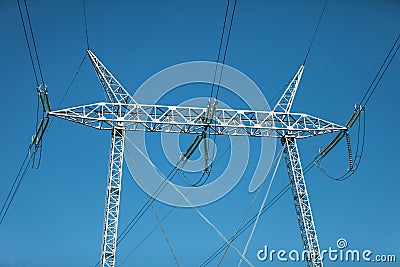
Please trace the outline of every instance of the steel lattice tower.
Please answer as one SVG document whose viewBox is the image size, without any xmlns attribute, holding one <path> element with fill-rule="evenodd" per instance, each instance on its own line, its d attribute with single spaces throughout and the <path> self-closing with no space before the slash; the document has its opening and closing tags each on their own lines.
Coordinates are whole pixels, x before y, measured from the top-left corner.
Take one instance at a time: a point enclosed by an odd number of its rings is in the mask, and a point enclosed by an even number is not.
<svg viewBox="0 0 400 267">
<path fill-rule="evenodd" d="M 115 263 L 122 170 L 124 147 L 124 136 L 126 131 L 167 132 L 196 134 L 201 135 L 207 126 L 211 134 L 220 135 L 250 136 L 280 138 L 283 146 L 287 168 L 304 250 L 308 251 L 307 266 L 323 266 L 316 232 L 296 141 L 300 139 L 334 132 L 347 131 L 346 127 L 303 113 L 294 113 L 290 112 L 297 89 L 305 66 L 301 65 L 282 96 L 272 111 L 262 111 L 221 109 L 217 108 L 212 112 L 213 116 L 209 119 L 209 108 L 154 105 L 138 104 L 91 51 L 86 50 L 109 101 L 52 111 L 47 114 L 94 128 L 112 131 L 111 145 L 103 238 L 101 261 L 101 266 L 115 267 Z"/>
</svg>

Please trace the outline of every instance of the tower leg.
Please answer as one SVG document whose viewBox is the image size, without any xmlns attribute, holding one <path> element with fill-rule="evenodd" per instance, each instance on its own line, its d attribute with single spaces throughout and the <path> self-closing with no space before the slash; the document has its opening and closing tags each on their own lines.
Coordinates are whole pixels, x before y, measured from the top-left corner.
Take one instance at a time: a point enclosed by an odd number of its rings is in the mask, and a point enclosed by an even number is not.
<svg viewBox="0 0 400 267">
<path fill-rule="evenodd" d="M 118 219 L 121 185 L 122 170 L 124 146 L 124 139 L 125 129 L 114 127 L 112 133 L 112 141 L 111 146 L 108 179 L 105 216 L 103 238 L 101 260 L 101 267 L 114 267 L 115 265 L 116 243 L 117 239 Z"/>
<path fill-rule="evenodd" d="M 323 263 L 321 259 L 320 250 L 316 231 L 313 219 L 312 213 L 305 182 L 299 154 L 295 137 L 286 136 L 281 139 L 284 150 L 284 155 L 290 180 L 290 184 L 295 206 L 304 251 L 308 251 L 306 259 L 308 267 L 322 267 Z"/>
</svg>

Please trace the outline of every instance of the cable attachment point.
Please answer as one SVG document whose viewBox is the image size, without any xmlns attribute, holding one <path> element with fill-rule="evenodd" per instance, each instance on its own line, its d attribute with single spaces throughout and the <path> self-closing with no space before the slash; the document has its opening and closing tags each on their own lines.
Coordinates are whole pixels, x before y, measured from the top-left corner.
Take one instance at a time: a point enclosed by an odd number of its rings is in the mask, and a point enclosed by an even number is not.
<svg viewBox="0 0 400 267">
<path fill-rule="evenodd" d="M 205 123 L 210 124 L 213 120 L 215 117 L 216 107 L 218 103 L 218 100 L 210 97 L 208 100 L 207 109 L 206 114 L 204 120 Z"/>
<path fill-rule="evenodd" d="M 42 107 L 43 114 L 44 112 L 47 117 L 48 112 L 52 111 L 51 110 L 48 94 L 47 86 L 44 84 L 40 84 L 37 88 L 38 97 L 39 97 Z"/>
<path fill-rule="evenodd" d="M 47 87 L 45 84 L 40 84 L 37 88 L 38 97 L 40 101 L 42 109 L 42 117 L 40 122 L 37 127 L 35 134 L 32 137 L 31 145 L 29 147 L 29 153 L 33 153 L 32 158 L 32 168 L 38 169 L 40 164 L 42 147 L 42 142 L 43 136 L 49 124 L 49 116 L 48 114 L 51 110 L 48 94 Z"/>
</svg>

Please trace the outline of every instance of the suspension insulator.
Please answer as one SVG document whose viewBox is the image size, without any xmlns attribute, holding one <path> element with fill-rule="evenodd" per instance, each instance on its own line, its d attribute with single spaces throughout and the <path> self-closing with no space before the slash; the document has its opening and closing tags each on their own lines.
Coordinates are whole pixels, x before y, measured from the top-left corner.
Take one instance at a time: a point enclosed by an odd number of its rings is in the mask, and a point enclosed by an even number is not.
<svg viewBox="0 0 400 267">
<path fill-rule="evenodd" d="M 354 165 L 352 152 L 351 145 L 350 136 L 348 132 L 346 132 L 346 138 L 348 151 L 349 159 L 349 170 L 351 173 L 354 169 L 353 170 Z"/>
</svg>

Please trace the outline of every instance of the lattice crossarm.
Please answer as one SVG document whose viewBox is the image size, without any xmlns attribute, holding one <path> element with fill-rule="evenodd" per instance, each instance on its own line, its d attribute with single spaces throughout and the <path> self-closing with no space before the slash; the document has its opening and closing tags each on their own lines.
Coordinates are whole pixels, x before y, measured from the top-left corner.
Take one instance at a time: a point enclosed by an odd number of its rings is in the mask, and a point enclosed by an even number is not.
<svg viewBox="0 0 400 267">
<path fill-rule="evenodd" d="M 103 103 L 97 103 L 93 104 L 80 106 L 54 111 L 49 112 L 49 115 L 81 124 L 98 129 L 111 129 L 115 123 L 121 119 L 121 112 L 122 106 L 117 104 L 118 105 Z"/>
<path fill-rule="evenodd" d="M 99 129 L 109 129 L 119 122 L 123 122 L 128 130 L 164 132 L 180 132 L 198 134 L 200 135 L 206 125 L 212 130 L 211 134 L 226 135 L 235 135 L 269 137 L 282 137 L 288 132 L 293 133 L 296 138 L 302 138 L 334 132 L 346 130 L 346 127 L 303 113 L 290 113 L 242 110 L 222 109 L 216 109 L 213 123 L 207 124 L 204 120 L 207 110 L 206 108 L 156 105 L 124 104 L 118 103 L 98 103 L 59 110 L 50 112 L 49 115 L 54 116 Z"/>
</svg>

